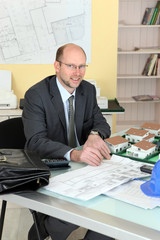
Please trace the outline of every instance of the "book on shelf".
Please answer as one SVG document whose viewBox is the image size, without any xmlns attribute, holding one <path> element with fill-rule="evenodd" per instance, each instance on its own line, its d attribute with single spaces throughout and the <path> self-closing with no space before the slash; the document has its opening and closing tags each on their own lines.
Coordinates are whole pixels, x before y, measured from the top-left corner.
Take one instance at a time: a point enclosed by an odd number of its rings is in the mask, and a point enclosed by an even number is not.
<svg viewBox="0 0 160 240">
<path fill-rule="evenodd" d="M 159 19 L 157 23 L 157 19 L 159 18 L 160 12 L 160 1 L 157 1 L 155 8 L 157 8 L 157 11 L 154 19 L 153 24 L 159 24 Z"/>
<path fill-rule="evenodd" d="M 157 75 L 160 76 L 160 58 L 158 58 L 157 69 Z"/>
<path fill-rule="evenodd" d="M 136 101 L 159 101 L 160 99 L 160 97 L 155 95 L 135 95 L 137 96 L 132 96 L 132 98 Z"/>
<path fill-rule="evenodd" d="M 148 58 L 146 62 L 143 70 L 142 75 L 147 76 L 156 75 L 157 71 L 158 63 L 157 64 L 158 59 L 157 61 L 158 57 L 158 54 L 151 54 L 149 58 Z"/>
<path fill-rule="evenodd" d="M 157 74 L 158 61 L 158 57 L 157 57 L 153 70 L 151 75 L 156 76 Z"/>
<path fill-rule="evenodd" d="M 160 23 L 160 8 L 159 10 L 156 22 L 155 21 L 155 25 L 159 25 Z"/>
<path fill-rule="evenodd" d="M 152 8 L 146 8 L 145 11 L 142 21 L 142 25 L 147 25 L 150 17 L 151 17 L 151 14 Z"/>
<path fill-rule="evenodd" d="M 151 25 L 160 24 L 160 1 L 157 1 L 156 6 L 154 7 L 148 8 L 148 6 L 145 10 L 142 20 L 141 24 L 144 25 Z"/>
<path fill-rule="evenodd" d="M 143 26 L 144 25 L 148 24 L 148 21 L 152 8 L 146 8 L 144 14 L 142 21 Z"/>
<path fill-rule="evenodd" d="M 147 74 L 150 62 L 151 56 L 147 59 L 147 60 L 144 67 L 142 74 L 142 75 L 146 76 Z"/>
<path fill-rule="evenodd" d="M 151 76 L 154 68 L 156 64 L 156 61 L 158 57 L 158 54 L 152 54 L 151 57 L 152 55 L 148 69 L 148 71 L 147 75 L 150 76 Z"/>
<path fill-rule="evenodd" d="M 151 96 L 154 102 L 155 101 L 160 101 L 160 96 L 155 95 L 151 95 Z"/>
<path fill-rule="evenodd" d="M 149 23 L 151 25 L 153 25 L 158 11 L 158 8 L 154 8 L 154 10 L 152 14 L 152 16 Z"/>
</svg>

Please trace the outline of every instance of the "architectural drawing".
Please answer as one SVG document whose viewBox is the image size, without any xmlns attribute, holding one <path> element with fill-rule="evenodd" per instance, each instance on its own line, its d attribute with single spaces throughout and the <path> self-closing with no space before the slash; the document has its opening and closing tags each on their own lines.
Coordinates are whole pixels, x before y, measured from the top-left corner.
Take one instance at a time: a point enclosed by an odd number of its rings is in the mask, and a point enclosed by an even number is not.
<svg viewBox="0 0 160 240">
<path fill-rule="evenodd" d="M 0 64 L 28 63 L 33 64 L 38 63 L 49 64 L 54 62 L 56 50 L 61 45 L 71 42 L 80 45 L 86 51 L 88 63 L 91 59 L 91 0 L 18 0 L 11 1 L 9 0 L 0 0 Z"/>
</svg>

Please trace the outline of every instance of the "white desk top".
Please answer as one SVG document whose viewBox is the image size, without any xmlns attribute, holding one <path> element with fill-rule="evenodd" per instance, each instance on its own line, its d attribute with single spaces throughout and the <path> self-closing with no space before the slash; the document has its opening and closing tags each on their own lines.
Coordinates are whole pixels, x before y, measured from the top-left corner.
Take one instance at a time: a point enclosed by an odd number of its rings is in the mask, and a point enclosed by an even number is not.
<svg viewBox="0 0 160 240">
<path fill-rule="evenodd" d="M 56 217 L 92 230 L 96 230 L 96 231 L 116 238 L 120 240 L 128 239 L 131 240 L 160 240 L 160 208 L 156 208 L 151 210 L 147 210 L 113 199 L 107 197 L 102 195 L 95 198 L 91 200 L 85 202 L 61 196 L 52 192 L 47 191 L 43 189 L 40 189 L 36 192 L 28 193 L 24 193 L 20 195 L 11 194 L 5 195 L 0 195 L 0 198 L 35 210 Z M 84 165 L 72 162 L 72 170 Z M 64 170 L 51 172 L 56 175 L 60 172 L 64 173 Z"/>
</svg>

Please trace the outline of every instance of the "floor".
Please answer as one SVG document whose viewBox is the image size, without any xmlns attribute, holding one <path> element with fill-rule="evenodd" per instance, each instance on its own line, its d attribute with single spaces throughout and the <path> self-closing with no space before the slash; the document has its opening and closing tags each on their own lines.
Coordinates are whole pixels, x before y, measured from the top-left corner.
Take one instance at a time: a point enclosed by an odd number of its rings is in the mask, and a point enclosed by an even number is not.
<svg viewBox="0 0 160 240">
<path fill-rule="evenodd" d="M 29 210 L 25 208 L 21 208 L 20 206 L 14 204 L 8 203 L 7 204 L 7 208 L 5 216 L 4 227 L 3 229 L 2 240 L 28 240 L 27 238 L 29 229 L 33 222 L 32 216 Z M 75 240 L 82 239 L 86 232 L 86 229 L 82 228 L 78 229 L 70 235 L 67 239 L 68 240 Z M 0 203 L 1 205 L 1 201 Z"/>
<path fill-rule="evenodd" d="M 24 208 L 21 208 L 17 205 L 16 205 L 9 203 L 8 202 L 6 211 L 4 224 L 2 236 L 2 240 L 27 240 L 27 234 L 29 229 L 33 222 L 31 213 L 30 213 L 28 209 Z"/>
</svg>

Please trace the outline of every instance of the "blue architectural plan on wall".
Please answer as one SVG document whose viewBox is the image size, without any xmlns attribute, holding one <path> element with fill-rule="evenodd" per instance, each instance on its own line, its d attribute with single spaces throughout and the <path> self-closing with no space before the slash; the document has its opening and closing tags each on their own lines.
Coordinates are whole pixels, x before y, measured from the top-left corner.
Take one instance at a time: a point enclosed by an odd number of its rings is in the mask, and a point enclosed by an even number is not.
<svg viewBox="0 0 160 240">
<path fill-rule="evenodd" d="M 50 64 L 54 62 L 57 48 L 64 44 L 71 42 L 79 45 L 84 48 L 87 55 L 87 62 L 91 62 L 91 0 L 4 0 L 0 0 L 0 64 Z"/>
</svg>

